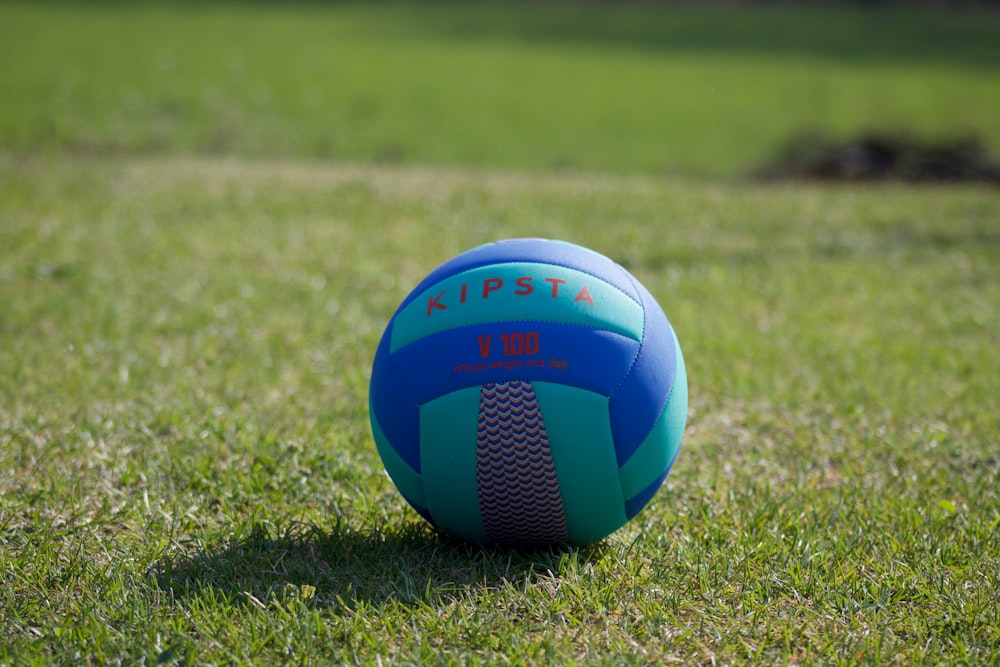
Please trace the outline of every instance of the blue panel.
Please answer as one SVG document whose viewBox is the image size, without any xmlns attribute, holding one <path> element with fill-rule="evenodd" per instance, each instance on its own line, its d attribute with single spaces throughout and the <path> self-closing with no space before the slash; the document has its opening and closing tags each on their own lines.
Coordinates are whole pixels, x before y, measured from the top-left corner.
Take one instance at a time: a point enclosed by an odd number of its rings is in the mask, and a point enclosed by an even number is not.
<svg viewBox="0 0 1000 667">
<path fill-rule="evenodd" d="M 393 366 L 389 348 L 392 324 L 385 331 L 375 355 L 370 384 L 370 400 L 374 416 L 386 438 L 407 464 L 416 472 L 420 473 L 419 440 L 419 415 L 418 404 L 401 383 Z"/>
<path fill-rule="evenodd" d="M 587 273 L 615 286 L 639 302 L 640 297 L 626 271 L 608 257 L 578 245 L 561 241 L 542 239 L 510 239 L 477 247 L 454 257 L 430 273 L 401 304 L 400 310 L 431 286 L 452 275 L 489 264 L 513 262 L 541 262 L 574 269 Z"/>
<path fill-rule="evenodd" d="M 649 502 L 653 498 L 667 476 L 669 469 L 661 474 L 655 481 L 631 499 L 626 500 L 625 507 L 626 516 L 628 520 L 633 519 Z"/>
<path fill-rule="evenodd" d="M 625 507 L 628 520 L 634 518 L 653 498 L 668 475 L 676 459 L 679 449 L 678 449 L 670 461 L 661 475 L 648 486 L 633 497 L 626 500 Z"/>
<path fill-rule="evenodd" d="M 531 321 L 512 321 L 457 328 L 424 338 L 398 350 L 393 355 L 393 364 L 416 402 L 420 404 L 461 388 L 511 380 L 531 381 L 540 380 L 577 387 L 607 396 L 618 386 L 637 353 L 640 343 L 625 336 L 580 325 Z M 502 334 L 538 334 L 538 353 L 504 357 Z"/>
<path fill-rule="evenodd" d="M 610 397 L 610 414 L 619 467 L 627 461 L 644 440 L 658 419 L 665 406 L 673 384 L 676 370 L 676 346 L 674 332 L 661 308 L 652 296 L 642 285 L 635 281 L 635 285 L 639 292 L 646 316 L 645 334 L 633 366 L 624 382 Z"/>
<path fill-rule="evenodd" d="M 409 504 L 416 511 L 426 520 L 433 525 L 436 525 L 428 509 L 427 509 L 416 503 L 404 494 L 400 493 Z"/>
</svg>

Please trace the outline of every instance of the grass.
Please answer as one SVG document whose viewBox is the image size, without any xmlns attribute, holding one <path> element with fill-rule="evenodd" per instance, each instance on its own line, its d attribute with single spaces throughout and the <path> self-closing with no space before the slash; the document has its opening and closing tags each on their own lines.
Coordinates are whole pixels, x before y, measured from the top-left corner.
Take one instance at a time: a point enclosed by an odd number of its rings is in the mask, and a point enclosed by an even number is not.
<svg viewBox="0 0 1000 667">
<path fill-rule="evenodd" d="M 754 184 L 736 179 L 802 126 L 844 133 L 880 126 L 935 135 L 974 130 L 1000 148 L 997 25 L 988 14 L 889 10 L 640 8 L 352 3 L 0 3 L 0 581 L 0 665 L 83 664 L 994 664 L 1000 661 L 1000 309 L 1000 197 L 983 187 Z M 434 266 L 479 243 L 512 236 L 561 237 L 603 251 L 630 269 L 660 301 L 680 336 L 690 379 L 689 425 L 677 464 L 652 504 L 618 533 L 589 547 L 524 551 L 472 547 L 438 535 L 406 505 L 383 472 L 368 425 L 367 382 L 376 342 L 399 300 Z"/>
<path fill-rule="evenodd" d="M 511 7 L 500 4 L 230 3 L 10 3 L 0 3 L 0 145 L 12 150 L 113 154 L 211 153 L 258 157 L 297 157 L 370 162 L 479 166 L 732 176 L 761 165 L 787 138 L 807 129 L 839 137 L 865 130 L 910 131 L 926 137 L 979 134 L 993 152 L 1000 152 L 998 52 L 1000 25 L 991 14 L 900 9 L 876 11 L 782 7 L 718 8 Z"/>
<path fill-rule="evenodd" d="M 998 275 L 1000 200 L 989 190 L 758 186 L 628 177 L 174 158 L 26 158 L 7 155 L 0 164 L 1 243 L 0 396 L 0 663 L 284 663 L 596 663 L 733 662 L 987 664 L 1000 656 L 1000 507 L 996 431 L 1000 377 Z M 382 472 L 367 425 L 366 378 L 375 343 L 395 305 L 430 268 L 460 250 L 493 238 L 522 235 L 562 236 L 605 251 L 626 265 L 658 296 L 679 332 L 692 380 L 690 423 L 678 463 L 652 505 L 619 533 L 592 548 L 522 552 L 474 548 L 439 537 L 406 506 Z"/>
</svg>

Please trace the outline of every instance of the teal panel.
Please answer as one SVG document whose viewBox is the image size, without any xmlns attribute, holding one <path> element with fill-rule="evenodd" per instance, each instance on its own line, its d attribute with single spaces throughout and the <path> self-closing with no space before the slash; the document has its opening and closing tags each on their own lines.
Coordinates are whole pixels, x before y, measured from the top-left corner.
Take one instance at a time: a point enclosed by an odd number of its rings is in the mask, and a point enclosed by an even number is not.
<svg viewBox="0 0 1000 667">
<path fill-rule="evenodd" d="M 543 263 L 519 262 L 485 266 L 457 274 L 439 282 L 417 297 L 394 318 L 391 345 L 392 351 L 432 334 L 461 326 L 507 320 L 557 321 L 596 327 L 624 335 L 638 341 L 642 339 L 644 320 L 642 308 L 639 303 L 618 288 L 584 272 Z"/>
<path fill-rule="evenodd" d="M 571 542 L 582 545 L 597 541 L 626 523 L 625 507 L 611 430 L 607 397 L 581 389 L 552 383 L 534 382 L 533 387 L 538 401 L 558 475 Z"/>
<path fill-rule="evenodd" d="M 668 402 L 652 430 L 639 447 L 620 469 L 621 483 L 625 498 L 630 499 L 645 489 L 659 477 L 674 458 L 680 446 L 687 416 L 688 398 L 686 371 L 683 357 L 679 345 L 675 340 L 676 356 L 677 362 L 674 382 Z"/>
<path fill-rule="evenodd" d="M 420 406 L 420 461 L 428 509 L 436 524 L 464 539 L 476 542 L 488 542 L 488 536 L 482 521 L 478 505 L 476 452 L 480 393 L 479 385 L 452 392 Z"/>
<path fill-rule="evenodd" d="M 420 474 L 413 470 L 402 458 L 386 437 L 372 410 L 371 415 L 371 423 L 376 446 L 385 468 L 395 485 L 404 496 L 421 506 L 426 508 L 426 502 L 423 484 Z"/>
</svg>

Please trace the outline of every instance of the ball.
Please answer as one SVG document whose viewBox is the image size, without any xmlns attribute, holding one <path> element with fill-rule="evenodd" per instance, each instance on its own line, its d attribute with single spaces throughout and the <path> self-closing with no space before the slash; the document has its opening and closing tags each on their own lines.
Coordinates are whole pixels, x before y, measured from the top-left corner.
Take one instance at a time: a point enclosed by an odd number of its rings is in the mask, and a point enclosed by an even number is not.
<svg viewBox="0 0 1000 667">
<path fill-rule="evenodd" d="M 687 382 L 683 355 L 671 324 L 653 296 L 626 269 L 600 253 L 561 240 L 513 239 L 482 245 L 457 256 L 435 269 L 405 298 L 388 323 L 375 354 L 369 392 L 370 420 L 378 452 L 393 483 L 409 504 L 430 523 L 452 535 L 471 542 L 514 545 L 589 544 L 608 536 L 638 514 L 660 488 L 678 453 L 687 415 Z"/>
</svg>

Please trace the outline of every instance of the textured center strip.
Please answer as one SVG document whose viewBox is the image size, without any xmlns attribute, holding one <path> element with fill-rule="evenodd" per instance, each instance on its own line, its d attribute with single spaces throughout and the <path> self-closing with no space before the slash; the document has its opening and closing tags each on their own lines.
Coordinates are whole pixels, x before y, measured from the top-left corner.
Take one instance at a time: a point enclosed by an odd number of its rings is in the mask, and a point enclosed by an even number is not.
<svg viewBox="0 0 1000 667">
<path fill-rule="evenodd" d="M 551 450 L 534 391 L 530 383 L 517 381 L 484 384 L 481 389 L 477 441 L 477 487 L 480 512 L 489 537 L 496 542 L 536 544 L 567 541 L 568 534 L 563 505 Z"/>
</svg>

